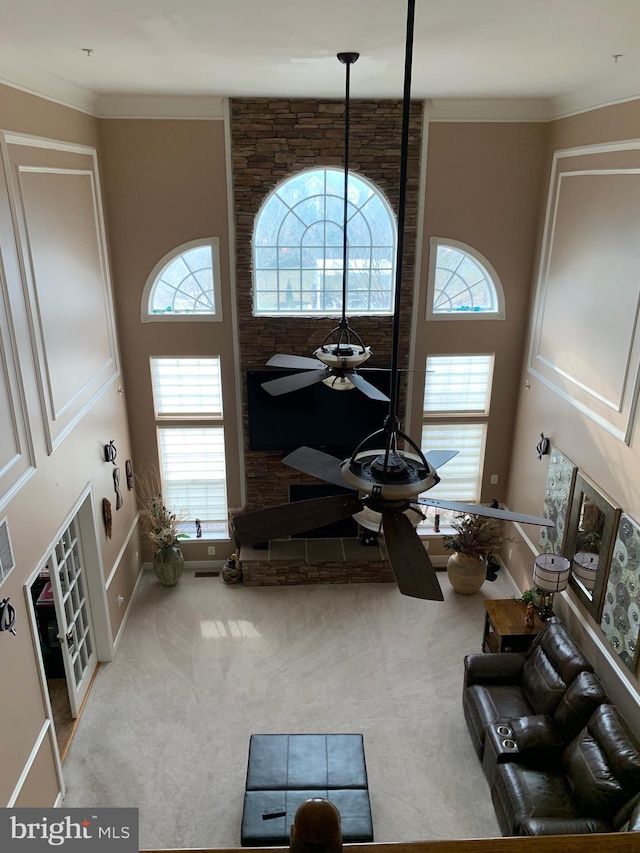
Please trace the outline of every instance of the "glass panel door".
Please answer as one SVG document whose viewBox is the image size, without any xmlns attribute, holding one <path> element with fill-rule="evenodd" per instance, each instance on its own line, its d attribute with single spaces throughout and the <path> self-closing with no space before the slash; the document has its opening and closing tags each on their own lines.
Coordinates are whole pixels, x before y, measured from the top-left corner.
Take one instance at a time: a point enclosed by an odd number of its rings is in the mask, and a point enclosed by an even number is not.
<svg viewBox="0 0 640 853">
<path fill-rule="evenodd" d="M 76 517 L 71 522 L 55 546 L 50 561 L 50 577 L 55 601 L 59 632 L 58 636 L 62 650 L 72 716 L 77 716 L 97 665 L 97 657 L 89 603 L 86 593 L 85 571 L 78 522 Z"/>
</svg>

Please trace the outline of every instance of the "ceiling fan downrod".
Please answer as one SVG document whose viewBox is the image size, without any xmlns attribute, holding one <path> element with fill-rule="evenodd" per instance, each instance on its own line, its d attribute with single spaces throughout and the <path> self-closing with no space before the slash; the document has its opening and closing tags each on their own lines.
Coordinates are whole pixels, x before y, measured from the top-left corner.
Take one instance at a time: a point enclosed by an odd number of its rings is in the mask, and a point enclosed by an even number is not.
<svg viewBox="0 0 640 853">
<path fill-rule="evenodd" d="M 342 269 L 342 315 L 338 325 L 327 334 L 319 347 L 313 354 L 316 358 L 334 369 L 350 371 L 364 363 L 371 355 L 371 350 L 366 345 L 358 333 L 350 327 L 346 312 L 347 297 L 348 251 L 347 231 L 348 223 L 348 202 L 350 125 L 350 76 L 351 66 L 359 59 L 359 52 L 342 52 L 337 54 L 338 60 L 346 66 L 345 101 L 343 224 Z M 347 374 L 339 377 L 340 383 L 332 382 L 333 376 L 324 382 L 331 387 L 354 388 Z"/>
</svg>

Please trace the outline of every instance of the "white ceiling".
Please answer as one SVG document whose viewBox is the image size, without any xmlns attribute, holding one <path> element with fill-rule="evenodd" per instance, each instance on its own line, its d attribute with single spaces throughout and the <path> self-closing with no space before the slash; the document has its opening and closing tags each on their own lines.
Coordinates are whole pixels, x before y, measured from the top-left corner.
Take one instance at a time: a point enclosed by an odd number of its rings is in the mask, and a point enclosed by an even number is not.
<svg viewBox="0 0 640 853">
<path fill-rule="evenodd" d="M 362 55 L 352 74 L 352 97 L 401 97 L 406 14 L 406 0 L 111 0 L 0 0 L 0 79 L 69 103 L 97 103 L 106 96 L 321 96 L 343 98 L 344 70 L 334 56 L 340 50 L 355 50 Z M 416 0 L 413 96 L 428 99 L 551 99 L 560 102 L 570 96 L 591 105 L 640 96 L 640 0 Z"/>
</svg>

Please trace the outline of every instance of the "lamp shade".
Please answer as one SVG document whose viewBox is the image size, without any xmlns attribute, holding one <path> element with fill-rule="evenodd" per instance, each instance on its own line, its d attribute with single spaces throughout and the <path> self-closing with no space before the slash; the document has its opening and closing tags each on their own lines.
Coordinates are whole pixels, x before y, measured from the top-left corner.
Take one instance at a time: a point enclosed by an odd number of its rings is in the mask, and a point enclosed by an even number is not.
<svg viewBox="0 0 640 853">
<path fill-rule="evenodd" d="M 570 561 L 563 557 L 556 555 L 544 553 L 537 556 L 534 563 L 533 580 L 534 586 L 543 590 L 554 593 L 566 589 L 568 582 L 571 566 Z"/>
<path fill-rule="evenodd" d="M 574 574 L 582 583 L 588 591 L 593 591 L 598 569 L 599 555 L 588 552 L 577 552 L 573 559 L 573 570 Z"/>
</svg>

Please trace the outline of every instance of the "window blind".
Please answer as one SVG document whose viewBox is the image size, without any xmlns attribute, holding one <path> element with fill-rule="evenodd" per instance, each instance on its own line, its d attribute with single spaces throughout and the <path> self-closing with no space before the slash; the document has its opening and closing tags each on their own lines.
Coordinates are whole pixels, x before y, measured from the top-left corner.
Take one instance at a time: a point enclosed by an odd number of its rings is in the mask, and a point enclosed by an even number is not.
<svg viewBox="0 0 640 853">
<path fill-rule="evenodd" d="M 459 454 L 437 471 L 442 481 L 428 493 L 430 497 L 446 500 L 473 501 L 479 500 L 486 431 L 486 424 L 435 424 L 425 423 L 422 430 L 422 449 L 425 454 L 430 450 L 457 449 Z"/>
<path fill-rule="evenodd" d="M 476 414 L 488 414 L 494 359 L 493 353 L 481 355 L 428 356 L 426 362 L 425 390 L 424 395 L 424 414 L 428 415 L 445 413 Z"/>
<path fill-rule="evenodd" d="M 220 361 L 219 357 L 207 358 L 178 358 L 152 357 L 151 364 L 156 418 L 222 417 L 222 399 Z"/>
<path fill-rule="evenodd" d="M 164 495 L 167 506 L 183 511 L 189 521 L 200 519 L 203 525 L 210 522 L 227 522 L 227 502 L 224 439 L 224 431 L 221 427 L 198 428 L 158 427 L 159 453 Z"/>
</svg>

